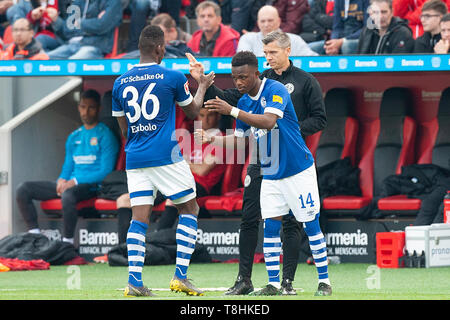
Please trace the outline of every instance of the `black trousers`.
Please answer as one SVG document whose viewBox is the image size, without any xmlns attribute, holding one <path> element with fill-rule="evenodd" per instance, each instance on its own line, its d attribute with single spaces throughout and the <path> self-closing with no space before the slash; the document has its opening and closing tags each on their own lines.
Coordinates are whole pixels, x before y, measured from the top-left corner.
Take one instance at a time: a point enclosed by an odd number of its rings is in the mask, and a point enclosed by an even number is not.
<svg viewBox="0 0 450 320">
<path fill-rule="evenodd" d="M 260 195 L 262 177 L 260 172 L 260 166 L 256 164 L 248 166 L 247 174 L 250 178 L 250 182 L 244 189 L 241 227 L 239 245 L 240 254 L 239 275 L 250 278 L 252 273 L 253 260 L 258 240 L 259 224 L 261 220 Z M 283 279 L 294 280 L 300 252 L 301 236 L 302 225 L 291 215 L 284 215 L 282 221 L 283 265 Z"/>
<path fill-rule="evenodd" d="M 38 221 L 36 209 L 33 203 L 33 200 L 38 200 L 43 201 L 57 198 L 61 198 L 56 194 L 56 182 L 46 181 L 37 181 L 35 182 L 26 182 L 21 184 L 17 189 L 16 198 L 19 209 L 29 229 L 38 228 Z M 66 238 L 73 238 L 78 217 L 76 206 L 78 202 L 89 199 L 96 196 L 98 188 L 97 184 L 79 184 L 65 191 L 61 196 L 63 215 L 63 222 L 64 226 L 63 235 Z"/>
</svg>

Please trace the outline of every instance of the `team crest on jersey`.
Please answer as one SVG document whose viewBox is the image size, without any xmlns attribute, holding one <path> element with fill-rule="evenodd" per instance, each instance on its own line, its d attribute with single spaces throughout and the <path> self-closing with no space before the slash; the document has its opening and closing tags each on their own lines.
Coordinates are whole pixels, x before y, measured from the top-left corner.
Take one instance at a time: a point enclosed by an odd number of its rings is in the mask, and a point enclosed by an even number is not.
<svg viewBox="0 0 450 320">
<path fill-rule="evenodd" d="M 90 145 L 93 146 L 94 146 L 98 145 L 98 141 L 97 137 L 92 137 L 90 141 Z"/>
<path fill-rule="evenodd" d="M 292 93 L 294 90 L 295 89 L 293 84 L 292 83 L 289 83 L 285 84 L 285 86 L 289 94 L 293 94 Z"/>
<path fill-rule="evenodd" d="M 283 100 L 281 96 L 275 95 L 273 95 L 273 102 L 277 102 L 281 104 L 283 104 Z"/>
<path fill-rule="evenodd" d="M 261 105 L 264 109 L 266 106 L 266 101 L 265 97 L 262 97 L 260 103 L 261 101 Z"/>
</svg>

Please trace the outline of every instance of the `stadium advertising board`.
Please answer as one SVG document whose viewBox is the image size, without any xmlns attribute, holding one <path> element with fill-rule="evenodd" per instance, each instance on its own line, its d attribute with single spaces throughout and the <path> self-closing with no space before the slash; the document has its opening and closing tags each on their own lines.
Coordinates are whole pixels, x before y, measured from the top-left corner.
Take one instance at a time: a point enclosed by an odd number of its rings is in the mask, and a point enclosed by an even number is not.
<svg viewBox="0 0 450 320">
<path fill-rule="evenodd" d="M 395 55 L 389 56 L 381 55 L 371 56 L 356 55 L 354 56 L 329 56 L 307 57 L 292 57 L 293 64 L 298 67 L 308 72 L 316 73 L 337 72 L 394 72 L 417 71 L 450 71 L 450 55 Z M 140 61 L 133 59 L 104 59 L 102 60 L 70 60 L 12 61 L 0 61 L 0 76 L 101 76 L 122 75 Z M 198 60 L 203 63 L 206 72 L 213 71 L 217 74 L 231 74 L 231 58 L 199 58 Z M 189 63 L 187 59 L 164 59 L 161 64 L 162 66 L 189 74 Z M 265 59 L 260 56 L 259 61 L 261 71 L 269 67 Z"/>
</svg>

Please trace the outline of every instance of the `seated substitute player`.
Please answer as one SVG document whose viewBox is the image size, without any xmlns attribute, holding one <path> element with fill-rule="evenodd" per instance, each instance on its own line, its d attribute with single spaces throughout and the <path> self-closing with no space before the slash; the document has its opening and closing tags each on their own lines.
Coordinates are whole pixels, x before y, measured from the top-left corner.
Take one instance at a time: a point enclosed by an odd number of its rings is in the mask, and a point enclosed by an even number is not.
<svg viewBox="0 0 450 320">
<path fill-rule="evenodd" d="M 99 122 L 99 112 L 101 105 L 100 94 L 95 90 L 89 89 L 82 92 L 78 108 L 79 114 L 83 125 L 69 135 L 65 145 L 65 160 L 60 175 L 56 181 L 30 181 L 22 183 L 17 189 L 16 198 L 19 209 L 31 233 L 40 233 L 36 209 L 33 204 L 33 200 L 39 200 L 43 201 L 56 198 L 61 198 L 64 228 L 63 233 L 63 241 L 73 244 L 75 231 L 78 218 L 78 212 L 76 206 L 78 202 L 92 198 L 96 196 L 100 185 L 103 180 L 114 168 L 119 148 L 118 142 L 112 131 L 103 123 Z"/>
<path fill-rule="evenodd" d="M 235 133 L 224 137 L 210 135 L 200 129 L 196 131 L 196 138 L 199 142 L 222 146 L 227 146 L 232 141 L 239 143 L 237 139 L 245 138 L 251 132 L 257 141 L 261 161 L 262 179 L 260 200 L 261 206 L 261 214 L 264 221 L 264 235 L 263 248 L 266 266 L 270 283 L 262 289 L 250 294 L 257 295 L 280 295 L 280 262 L 281 244 L 280 233 L 282 216 L 290 214 L 290 209 L 298 222 L 302 222 L 309 241 L 315 264 L 317 268 L 319 281 L 316 295 L 331 295 L 332 291 L 328 275 L 326 243 L 319 224 L 320 202 L 314 160 L 303 139 L 291 99 L 287 89 L 277 81 L 265 78 L 259 79 L 258 60 L 252 52 L 243 51 L 236 54 L 232 60 L 232 76 L 234 84 L 243 95 L 239 101 L 237 107 L 233 107 L 219 98 L 208 100 L 204 106 L 211 111 L 233 116 L 237 119 Z"/>
<path fill-rule="evenodd" d="M 180 215 L 177 227 L 177 253 L 175 274 L 170 283 L 170 290 L 184 292 L 189 295 L 203 295 L 202 291 L 195 287 L 186 277 L 190 259 L 195 247 L 197 231 L 197 218 L 199 210 L 196 200 L 196 191 L 194 178 L 187 163 L 182 156 L 175 135 L 175 101 L 190 119 L 194 119 L 203 105 L 203 100 L 206 89 L 213 82 L 214 72 L 202 77 L 195 98 L 190 94 L 188 80 L 181 72 L 168 69 L 160 66 L 165 53 L 164 33 L 159 26 L 146 26 L 139 37 L 140 63 L 118 78 L 113 85 L 112 104 L 113 116 L 116 116 L 123 135 L 128 139 L 125 147 L 127 180 L 132 210 L 132 219 L 127 235 L 127 244 L 129 268 L 129 276 L 128 285 L 124 292 L 124 296 L 151 296 L 155 295 L 143 283 L 142 276 L 145 254 L 145 238 L 154 201 L 154 197 L 158 190 L 176 206 Z"/>
</svg>

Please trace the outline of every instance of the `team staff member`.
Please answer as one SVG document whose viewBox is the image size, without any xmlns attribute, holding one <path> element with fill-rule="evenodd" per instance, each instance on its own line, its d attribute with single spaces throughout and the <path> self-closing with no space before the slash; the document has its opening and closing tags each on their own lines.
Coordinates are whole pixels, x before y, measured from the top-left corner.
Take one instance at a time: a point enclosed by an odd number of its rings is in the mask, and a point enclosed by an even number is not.
<svg viewBox="0 0 450 320">
<path fill-rule="evenodd" d="M 271 68 L 263 72 L 261 77 L 276 80 L 284 84 L 290 94 L 303 136 L 311 135 L 323 129 L 326 125 L 326 116 L 322 90 L 317 80 L 310 74 L 294 66 L 289 58 L 290 50 L 290 38 L 283 31 L 274 31 L 263 37 L 264 51 L 267 61 Z M 235 295 L 246 294 L 254 290 L 251 280 L 254 253 L 257 246 L 260 215 L 260 192 L 262 177 L 259 162 L 248 166 L 243 198 L 243 213 L 241 225 L 239 246 L 240 254 L 239 274 L 233 287 L 227 291 L 227 295 Z M 301 240 L 301 227 L 291 214 L 283 218 L 283 251 L 284 255 L 282 289 L 283 294 L 297 294 L 292 286 L 298 262 Z M 206 92 L 205 101 L 217 96 L 231 105 L 235 107 L 242 95 L 236 88 L 223 90 L 212 85 Z M 196 80 L 202 72 L 202 66 L 191 56 L 191 74 Z"/>
</svg>

